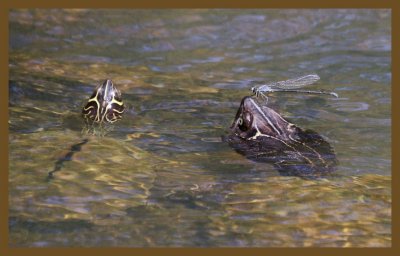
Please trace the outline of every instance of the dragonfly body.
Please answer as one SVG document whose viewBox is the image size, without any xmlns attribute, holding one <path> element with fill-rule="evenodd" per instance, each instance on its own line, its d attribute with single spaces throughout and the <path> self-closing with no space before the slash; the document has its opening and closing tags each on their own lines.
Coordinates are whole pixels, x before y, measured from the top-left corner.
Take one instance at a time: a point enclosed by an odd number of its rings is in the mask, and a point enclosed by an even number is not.
<svg viewBox="0 0 400 256">
<path fill-rule="evenodd" d="M 314 84 L 316 82 L 321 78 L 317 75 L 313 74 L 308 75 L 292 79 L 277 82 L 269 83 L 256 87 L 252 87 L 251 90 L 257 97 L 261 95 L 262 96 L 267 99 L 266 94 L 274 92 L 290 92 L 301 93 L 316 94 L 320 94 L 331 95 L 338 98 L 338 94 L 322 90 L 318 91 L 306 90 L 298 90 L 298 89 L 308 85 Z"/>
</svg>

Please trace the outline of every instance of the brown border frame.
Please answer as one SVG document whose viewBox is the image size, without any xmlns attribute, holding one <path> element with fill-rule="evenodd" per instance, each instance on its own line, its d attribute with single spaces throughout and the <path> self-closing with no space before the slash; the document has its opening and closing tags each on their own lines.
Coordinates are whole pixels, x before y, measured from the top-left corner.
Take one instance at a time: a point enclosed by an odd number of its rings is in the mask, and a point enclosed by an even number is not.
<svg viewBox="0 0 400 256">
<path fill-rule="evenodd" d="M 400 187 L 395 186 L 399 181 L 399 159 L 393 156 L 398 155 L 399 135 L 395 131 L 399 131 L 399 113 L 400 101 L 393 100 L 393 95 L 399 95 L 399 73 L 394 72 L 399 65 L 400 58 L 399 51 L 400 41 L 399 34 L 400 14 L 399 1 L 393 0 L 337 0 L 333 1 L 307 0 L 288 0 L 271 2 L 264 0 L 249 0 L 245 1 L 233 0 L 203 0 L 198 2 L 174 0 L 165 1 L 161 0 L 143 1 L 144 2 L 117 0 L 110 1 L 100 0 L 96 1 L 82 0 L 59 1 L 43 0 L 30 1 L 26 0 L 0 0 L 0 30 L 1 34 L 0 47 L 0 82 L 0 104 L 4 107 L 0 107 L 1 118 L 0 133 L 1 148 L 0 161 L 2 167 L 0 173 L 0 255 L 57 255 L 84 255 L 92 253 L 98 255 L 108 255 L 112 254 L 129 255 L 133 253 L 157 255 L 158 254 L 203 255 L 204 253 L 218 255 L 225 253 L 231 255 L 241 255 L 246 254 L 259 255 L 268 253 L 277 254 L 288 254 L 335 255 L 339 254 L 348 255 L 360 254 L 365 255 L 400 255 L 399 244 L 400 230 L 399 215 L 399 193 Z M 285 248 L 173 248 L 59 248 L 8 248 L 8 241 L 8 103 L 8 16 L 10 8 L 386 8 L 392 10 L 392 114 L 392 149 L 392 202 L 396 202 L 392 206 L 392 248 L 387 248 Z"/>
</svg>

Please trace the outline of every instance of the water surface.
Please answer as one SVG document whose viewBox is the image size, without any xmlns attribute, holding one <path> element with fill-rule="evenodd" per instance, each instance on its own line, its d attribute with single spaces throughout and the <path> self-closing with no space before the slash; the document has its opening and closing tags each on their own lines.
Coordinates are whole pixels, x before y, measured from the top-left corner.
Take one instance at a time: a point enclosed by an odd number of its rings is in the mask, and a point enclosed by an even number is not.
<svg viewBox="0 0 400 256">
<path fill-rule="evenodd" d="M 13 247 L 67 246 L 72 247 L 126 246 L 131 247 L 156 246 L 243 246 L 292 247 L 299 246 L 378 247 L 391 245 L 391 12 L 385 10 L 87 10 L 32 9 L 10 11 L 9 74 L 9 245 Z M 250 94 L 250 81 L 271 81 L 282 80 L 316 72 L 322 79 L 311 88 L 335 91 L 339 98 L 292 94 L 276 94 L 269 97 L 269 105 L 298 126 L 316 131 L 333 146 L 340 164 L 332 177 L 313 180 L 282 176 L 269 164 L 252 162 L 237 153 L 221 140 L 234 118 L 242 97 Z M 83 122 L 80 117 L 81 108 L 96 86 L 109 77 L 121 91 L 128 109 L 123 120 L 116 124 L 113 131 L 103 138 L 91 137 L 49 180 L 47 175 L 74 145 L 86 138 L 81 132 Z"/>
</svg>

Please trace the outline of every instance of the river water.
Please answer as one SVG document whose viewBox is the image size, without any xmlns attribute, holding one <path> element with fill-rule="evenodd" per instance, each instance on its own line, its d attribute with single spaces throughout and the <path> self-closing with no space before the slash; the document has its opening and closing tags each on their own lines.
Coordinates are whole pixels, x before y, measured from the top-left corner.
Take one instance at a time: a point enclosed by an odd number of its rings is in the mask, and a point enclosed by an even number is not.
<svg viewBox="0 0 400 256">
<path fill-rule="evenodd" d="M 136 247 L 233 247 L 386 247 L 391 245 L 391 14 L 389 10 L 266 10 L 205 10 L 143 10 L 19 9 L 10 11 L 9 66 L 9 245 L 13 247 L 90 247 L 113 246 Z M 316 72 L 322 79 L 310 88 L 335 91 L 340 98 L 299 94 L 270 94 L 268 105 L 300 127 L 316 131 L 328 141 L 335 150 L 339 163 L 334 175 L 316 180 L 281 176 L 270 164 L 253 162 L 238 154 L 222 140 L 234 118 L 242 97 L 250 95 L 251 81 L 278 81 Z M 124 117 L 106 137 L 82 136 L 81 109 L 97 85 L 109 77 L 122 93 L 127 109 Z M 47 179 L 47 173 L 55 169 L 58 161 L 72 151 L 69 161 L 63 161 L 53 179 Z M 78 151 L 72 147 L 82 142 Z"/>
</svg>

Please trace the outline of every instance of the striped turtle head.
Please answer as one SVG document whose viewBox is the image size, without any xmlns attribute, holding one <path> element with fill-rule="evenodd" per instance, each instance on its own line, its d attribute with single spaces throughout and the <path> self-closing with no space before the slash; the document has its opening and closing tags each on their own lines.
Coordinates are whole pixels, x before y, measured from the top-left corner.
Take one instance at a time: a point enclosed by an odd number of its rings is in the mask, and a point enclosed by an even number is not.
<svg viewBox="0 0 400 256">
<path fill-rule="evenodd" d="M 326 141 L 316 132 L 309 130 L 304 131 L 295 125 L 287 121 L 280 115 L 269 107 L 258 103 L 255 97 L 244 97 L 242 101 L 231 128 L 229 135 L 224 138 L 237 152 L 254 161 L 272 163 L 282 176 L 298 176 L 306 178 L 310 178 L 319 177 L 330 173 L 335 170 L 337 164 L 337 160 L 334 152 L 330 144 Z"/>
<path fill-rule="evenodd" d="M 260 136 L 271 137 L 276 137 L 282 139 L 286 139 L 291 134 L 295 132 L 296 128 L 295 126 L 287 121 L 280 115 L 272 109 L 258 103 L 254 97 L 244 97 L 238 110 L 234 121 L 231 126 L 231 129 L 235 134 L 243 139 L 252 140 L 256 139 Z"/>
<path fill-rule="evenodd" d="M 120 91 L 116 89 L 111 80 L 106 79 L 102 84 L 98 86 L 89 99 L 87 103 L 83 108 L 82 113 L 84 118 L 88 121 L 92 123 L 113 123 L 121 119 L 125 108 L 122 99 Z"/>
</svg>

